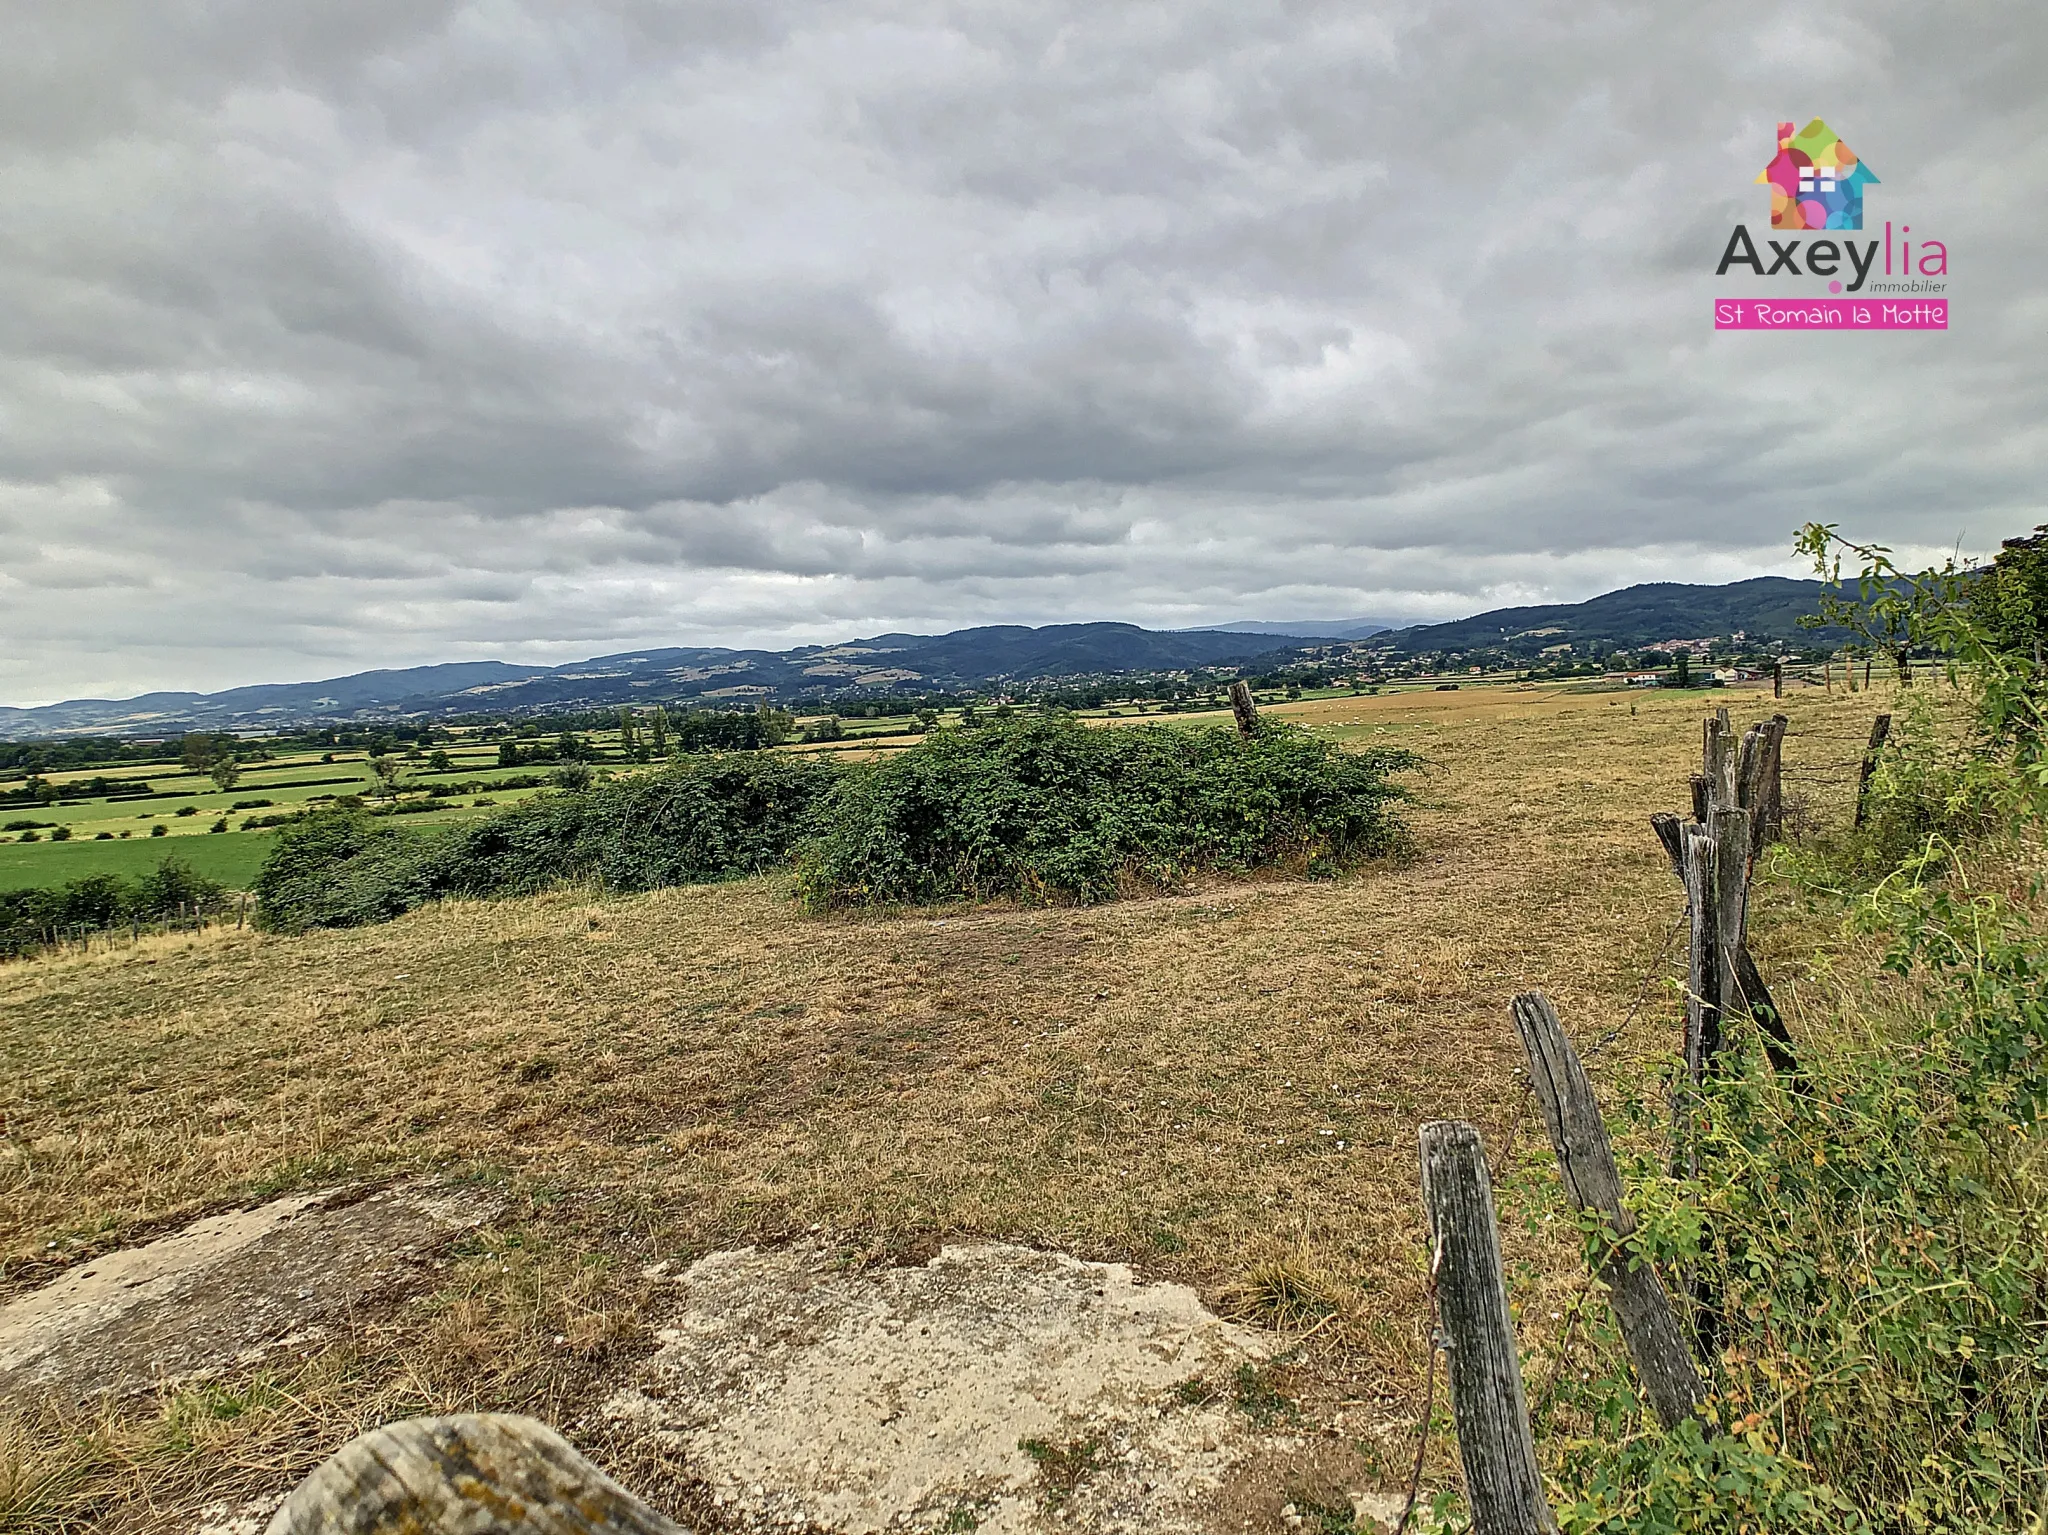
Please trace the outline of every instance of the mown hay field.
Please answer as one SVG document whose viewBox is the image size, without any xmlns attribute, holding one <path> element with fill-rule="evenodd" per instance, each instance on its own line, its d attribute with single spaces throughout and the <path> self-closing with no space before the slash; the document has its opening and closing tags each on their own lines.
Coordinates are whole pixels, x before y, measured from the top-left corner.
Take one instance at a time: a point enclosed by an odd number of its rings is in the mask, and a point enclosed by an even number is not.
<svg viewBox="0 0 2048 1535">
<path fill-rule="evenodd" d="M 1423 1119 L 1466 1117 L 1517 1158 L 1549 1155 L 1519 1093 L 1509 996 L 1542 986 L 1582 1041 L 1629 1024 L 1601 1061 L 1665 1051 L 1676 1037 L 1679 896 L 1645 818 L 1686 806 L 1703 713 L 1725 703 L 1745 725 L 1773 711 L 1768 688 L 1679 695 L 1473 688 L 1311 701 L 1275 711 L 1315 727 L 1417 750 L 1414 857 L 1326 882 L 1264 877 L 1100 906 L 799 917 L 784 877 L 610 899 L 583 892 L 436 906 L 382 927 L 285 937 L 227 930 L 0 968 L 0 1294 L 17 1294 L 85 1256 L 272 1193 L 437 1169 L 506 1188 L 512 1213 L 420 1304 L 376 1317 L 260 1411 L 240 1407 L 176 1454 L 114 1456 L 137 1501 L 161 1510 L 229 1472 L 257 1484 L 332 1448 L 364 1413 L 478 1403 L 570 1412 L 610 1360 L 639 1347 L 635 1275 L 649 1262 L 817 1232 L 859 1259 L 928 1252 L 938 1240 L 973 1233 L 1041 1244 L 1191 1283 L 1218 1306 L 1258 1305 L 1259 1276 L 1282 1264 L 1338 1308 L 1288 1368 L 1301 1400 L 1347 1403 L 1360 1447 L 1405 1469 L 1427 1333 L 1414 1138 Z M 1787 789 L 1823 822 L 1846 818 L 1856 751 L 1884 694 L 1788 697 Z M 1563 1299 L 1580 1287 L 1575 1243 L 1509 1230 L 1509 1257 Z M 1524 1304 L 1525 1327 L 1544 1330 L 1555 1307 Z M 1760 957 L 1797 947 L 1763 930 Z"/>
</svg>

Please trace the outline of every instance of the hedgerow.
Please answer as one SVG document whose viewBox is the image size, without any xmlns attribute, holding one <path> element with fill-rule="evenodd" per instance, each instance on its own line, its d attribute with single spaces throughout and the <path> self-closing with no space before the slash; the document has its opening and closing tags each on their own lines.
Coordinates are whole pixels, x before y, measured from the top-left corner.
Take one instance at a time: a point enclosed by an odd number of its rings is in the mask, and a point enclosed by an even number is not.
<svg viewBox="0 0 2048 1535">
<path fill-rule="evenodd" d="M 1170 887 L 1196 872 L 1240 872 L 1274 863 L 1323 874 L 1398 848 L 1403 832 L 1394 807 L 1404 794 L 1387 776 L 1418 761 L 1405 751 L 1348 752 L 1294 725 L 1265 721 L 1249 740 L 1225 728 L 1091 728 L 1056 715 L 943 734 L 893 758 L 850 768 L 825 805 L 821 829 L 799 854 L 798 891 L 810 908 L 1009 897 L 1033 902 L 1103 900 L 1128 890 Z"/>
<path fill-rule="evenodd" d="M 13 957 L 33 952 L 54 941 L 184 914 L 199 916 L 220 910 L 225 902 L 225 887 L 196 873 L 182 861 L 166 857 L 153 871 L 134 879 L 108 874 L 94 875 L 60 885 L 0 892 L 0 957 Z"/>
<path fill-rule="evenodd" d="M 474 823 L 436 832 L 413 832 L 350 808 L 318 811 L 285 828 L 256 882 L 259 922 L 285 931 L 380 922 L 444 896 L 491 896 L 533 892 L 565 880 L 594 880 L 613 890 L 630 891 L 745 876 L 785 865 L 835 774 L 831 766 L 802 758 L 750 754 L 695 759 L 655 774 L 535 798 Z"/>
<path fill-rule="evenodd" d="M 1224 730 L 1091 729 L 1058 717 L 945 733 L 884 763 L 846 768 L 818 758 L 749 754 L 693 759 L 654 775 L 542 796 L 467 826 L 434 833 L 411 832 L 356 809 L 317 810 L 285 828 L 256 883 L 259 922 L 281 931 L 382 922 L 439 897 L 517 894 L 583 878 L 620 892 L 723 879 L 796 865 L 799 898 L 815 910 L 838 905 L 996 897 L 1083 901 L 1172 884 L 1197 871 L 1240 871 L 1275 863 L 1323 873 L 1399 847 L 1403 830 L 1392 809 L 1403 794 L 1386 776 L 1416 760 L 1404 752 L 1347 753 L 1295 727 L 1268 722 L 1248 741 Z"/>
</svg>

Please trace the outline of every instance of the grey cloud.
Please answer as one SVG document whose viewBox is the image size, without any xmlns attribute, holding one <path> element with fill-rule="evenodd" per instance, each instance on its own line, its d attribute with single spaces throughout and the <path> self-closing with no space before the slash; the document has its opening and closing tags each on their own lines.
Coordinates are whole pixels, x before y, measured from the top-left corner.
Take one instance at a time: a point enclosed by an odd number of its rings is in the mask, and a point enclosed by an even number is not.
<svg viewBox="0 0 2048 1535">
<path fill-rule="evenodd" d="M 142 686 L 206 686 L 483 654 L 559 661 L 592 644 L 826 639 L 862 630 L 1111 616 L 1161 623 L 1366 612 L 1433 616 L 1659 578 L 1725 579 L 1785 565 L 1789 529 L 1821 516 L 1918 548 L 1988 544 L 2043 519 L 2038 204 L 2048 184 L 2041 36 L 2025 6 L 1908 0 L 1673 7 L 1195 4 L 1148 10 L 1020 0 L 994 6 L 414 0 L 144 4 L 16 8 L 0 93 L 0 697 L 25 701 Z M 1711 267 L 1732 222 L 1761 223 L 1751 182 L 1779 116 L 1834 121 L 1884 177 L 1871 203 L 1949 241 L 1956 331 L 1940 337 L 1713 336 Z"/>
</svg>

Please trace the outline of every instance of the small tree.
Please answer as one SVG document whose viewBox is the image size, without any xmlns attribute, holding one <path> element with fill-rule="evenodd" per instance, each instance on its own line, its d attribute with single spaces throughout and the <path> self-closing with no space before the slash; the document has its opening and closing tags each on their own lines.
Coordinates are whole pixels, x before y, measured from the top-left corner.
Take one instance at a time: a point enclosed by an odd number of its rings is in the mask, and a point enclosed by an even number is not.
<svg viewBox="0 0 2048 1535">
<path fill-rule="evenodd" d="M 442 749 L 435 749 L 428 757 L 429 768 L 437 772 L 447 772 L 452 770 L 452 760 L 447 752 Z"/>
<path fill-rule="evenodd" d="M 234 755 L 222 755 L 213 762 L 209 770 L 210 776 L 220 791 L 225 792 L 231 791 L 235 787 L 241 776 L 241 767 Z"/>
<path fill-rule="evenodd" d="M 396 797 L 401 766 L 397 759 L 388 754 L 379 754 L 370 758 L 369 766 L 378 783 L 380 791 L 388 797 Z"/>
<path fill-rule="evenodd" d="M 664 708 L 657 706 L 652 712 L 649 723 L 649 740 L 651 752 L 655 758 L 664 759 L 669 755 L 669 721 Z"/>
</svg>

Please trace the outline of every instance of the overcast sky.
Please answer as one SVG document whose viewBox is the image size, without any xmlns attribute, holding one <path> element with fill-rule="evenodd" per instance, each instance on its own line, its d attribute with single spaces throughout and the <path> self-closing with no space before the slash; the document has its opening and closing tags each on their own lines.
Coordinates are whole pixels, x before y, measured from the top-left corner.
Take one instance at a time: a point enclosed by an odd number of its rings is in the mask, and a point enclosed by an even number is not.
<svg viewBox="0 0 2048 1535">
<path fill-rule="evenodd" d="M 1986 548 L 2043 520 L 2048 31 L 2036 0 L 1694 5 L 1517 0 L 1451 4 L 1043 3 L 439 3 L 435 0 L 0 1 L 0 703 L 312 677 L 478 656 L 552 662 L 652 643 L 786 645 L 884 630 L 1116 618 L 1169 628 L 1236 618 L 1441 617 L 1663 578 L 1717 581 L 1783 570 L 1793 527 L 1818 517 L 1916 548 Z M 1713 334 L 1714 262 L 1737 219 L 1764 235 L 1775 122 L 1823 116 L 1880 176 L 1865 210 L 1948 244 L 1954 329 L 1931 336 Z"/>
</svg>

